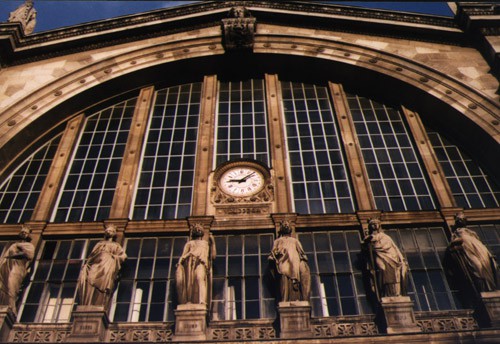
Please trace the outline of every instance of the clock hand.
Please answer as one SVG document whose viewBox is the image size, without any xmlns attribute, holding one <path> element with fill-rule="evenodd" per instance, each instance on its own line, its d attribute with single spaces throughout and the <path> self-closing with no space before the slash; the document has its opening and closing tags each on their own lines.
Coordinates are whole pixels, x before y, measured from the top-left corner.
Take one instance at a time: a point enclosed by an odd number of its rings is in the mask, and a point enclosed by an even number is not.
<svg viewBox="0 0 500 344">
<path fill-rule="evenodd" d="M 253 172 L 251 173 L 243 178 L 242 177 L 241 182 L 245 182 L 245 181 L 256 173 L 257 172 Z"/>
</svg>

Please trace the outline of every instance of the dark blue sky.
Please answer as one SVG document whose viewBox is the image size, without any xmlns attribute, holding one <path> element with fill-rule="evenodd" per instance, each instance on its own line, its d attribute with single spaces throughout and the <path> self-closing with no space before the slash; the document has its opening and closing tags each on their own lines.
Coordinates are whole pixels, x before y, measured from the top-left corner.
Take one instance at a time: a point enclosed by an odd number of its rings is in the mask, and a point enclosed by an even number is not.
<svg viewBox="0 0 500 344">
<path fill-rule="evenodd" d="M 34 0 L 36 11 L 37 9 L 37 24 L 35 28 L 35 33 L 97 20 L 106 19 L 124 15 L 143 12 L 151 10 L 191 3 L 196 1 L 167 1 L 151 0 L 147 1 L 133 0 L 123 1 L 101 0 L 88 1 L 82 0 Z M 349 1 L 331 1 L 338 4 L 397 10 L 448 16 L 453 16 L 446 2 L 442 1 L 435 2 L 431 1 L 411 2 L 381 2 L 373 1 L 369 2 Z M 10 12 L 16 8 L 25 1 L 13 0 L 0 0 L 0 21 L 7 21 Z"/>
</svg>

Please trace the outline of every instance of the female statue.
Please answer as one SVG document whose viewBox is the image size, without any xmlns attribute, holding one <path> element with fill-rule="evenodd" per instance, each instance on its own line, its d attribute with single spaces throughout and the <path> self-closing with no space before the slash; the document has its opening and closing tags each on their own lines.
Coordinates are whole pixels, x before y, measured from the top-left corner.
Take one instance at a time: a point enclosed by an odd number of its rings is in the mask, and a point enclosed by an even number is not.
<svg viewBox="0 0 500 344">
<path fill-rule="evenodd" d="M 176 276 L 176 287 L 179 304 L 184 304 L 191 303 L 208 305 L 208 294 L 209 278 L 212 260 L 215 259 L 216 253 L 215 241 L 211 233 L 208 238 L 208 241 L 204 239 L 204 230 L 201 224 L 197 223 L 190 226 L 190 233 L 191 239 L 185 244 L 183 252 L 177 265 Z"/>
<path fill-rule="evenodd" d="M 460 213 L 455 216 L 455 225 L 450 244 L 448 249 L 457 264 L 460 268 L 469 278 L 478 292 L 495 291 L 498 287 L 498 267 L 494 257 L 485 245 L 481 241 L 475 232 L 466 227 L 467 221 L 463 213 Z"/>
<path fill-rule="evenodd" d="M 0 305 L 8 305 L 14 313 L 17 313 L 16 302 L 23 281 L 30 270 L 30 266 L 34 257 L 35 249 L 31 243 L 30 230 L 28 227 L 23 225 L 19 235 L 20 240 L 17 242 L 12 244 L 5 252 L 0 259 Z"/>
<path fill-rule="evenodd" d="M 310 295 L 310 271 L 307 262 L 307 257 L 299 241 L 291 236 L 292 230 L 288 221 L 282 221 L 280 224 L 279 236 L 274 242 L 269 260 L 272 264 L 271 271 L 276 275 L 279 280 L 280 286 L 281 301 L 285 302 L 290 301 L 309 301 Z"/>
<path fill-rule="evenodd" d="M 383 297 L 402 296 L 406 294 L 406 285 L 408 270 L 408 266 L 402 254 L 390 236 L 384 233 L 381 227 L 380 219 L 370 219 L 368 224 L 369 234 L 364 241 L 367 246 L 376 269 L 374 273 L 379 292 L 379 297 Z"/>
<path fill-rule="evenodd" d="M 85 305 L 104 306 L 106 310 L 114 290 L 116 281 L 121 267 L 127 256 L 119 243 L 114 242 L 116 235 L 116 226 L 110 225 L 105 228 L 104 240 L 97 243 L 89 256 L 80 273 L 78 281 L 78 292 L 80 300 L 80 305 Z"/>
</svg>

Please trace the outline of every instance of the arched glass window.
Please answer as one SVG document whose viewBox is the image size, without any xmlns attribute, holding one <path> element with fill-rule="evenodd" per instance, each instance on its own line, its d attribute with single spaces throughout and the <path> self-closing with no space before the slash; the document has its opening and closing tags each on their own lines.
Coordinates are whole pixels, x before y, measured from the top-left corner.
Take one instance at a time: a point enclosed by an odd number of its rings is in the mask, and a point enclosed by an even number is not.
<svg viewBox="0 0 500 344">
<path fill-rule="evenodd" d="M 354 200 L 346 171 L 346 165 L 331 104 L 328 95 L 328 88 L 298 83 L 282 82 L 283 98 L 286 127 L 286 137 L 289 156 L 295 212 L 306 214 L 341 213 L 355 212 Z"/>
<path fill-rule="evenodd" d="M 201 83 L 188 84 L 172 87 L 157 91 L 142 159 L 141 171 L 136 193 L 132 218 L 136 220 L 144 220 L 183 218 L 190 215 L 194 175 L 199 115 L 200 115 Z"/>
<path fill-rule="evenodd" d="M 88 117 L 86 121 L 84 130 L 81 136 L 68 173 L 66 177 L 63 189 L 59 196 L 58 204 L 52 220 L 58 222 L 99 221 L 107 218 L 110 210 L 132 119 L 136 98 L 133 98 L 102 110 Z"/>
<path fill-rule="evenodd" d="M 52 161 L 57 149 L 61 136 L 59 135 L 39 149 L 23 162 L 0 187 L 0 223 L 21 223 L 29 220 L 31 216 L 37 201 L 50 168 Z"/>
<path fill-rule="evenodd" d="M 428 130 L 427 133 L 432 144 L 445 175 L 457 205 L 464 208 L 478 208 L 499 207 L 500 197 L 500 189 L 493 179 L 485 174 L 475 161 L 458 147 L 454 145 L 441 134 Z"/>
<path fill-rule="evenodd" d="M 391 108 L 367 98 L 351 95 L 347 95 L 348 101 L 372 190 L 377 208 L 386 211 L 404 211 L 437 209 L 432 194 L 431 189 L 425 177 L 423 166 L 420 161 L 409 132 L 399 111 Z"/>
<path fill-rule="evenodd" d="M 269 143 L 265 102 L 264 80 L 250 80 L 242 82 L 219 82 L 219 91 L 216 136 L 216 165 L 220 164 L 233 159 L 238 159 L 245 158 L 259 161 L 269 166 L 270 162 L 269 149 Z"/>
</svg>

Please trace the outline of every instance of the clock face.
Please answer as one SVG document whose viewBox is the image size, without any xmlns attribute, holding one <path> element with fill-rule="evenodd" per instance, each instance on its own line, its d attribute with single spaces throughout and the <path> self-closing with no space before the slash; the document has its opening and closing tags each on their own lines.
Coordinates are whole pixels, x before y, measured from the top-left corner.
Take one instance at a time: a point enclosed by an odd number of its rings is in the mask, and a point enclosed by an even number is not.
<svg viewBox="0 0 500 344">
<path fill-rule="evenodd" d="M 260 171 L 254 168 L 246 166 L 240 166 L 231 168 L 224 172 L 220 178 L 219 184 L 223 192 L 232 196 L 239 197 L 245 197 L 258 193 L 264 186 L 264 176 Z"/>
</svg>

